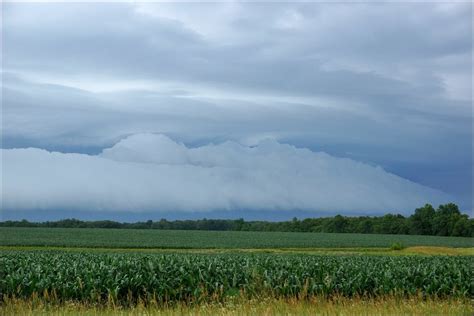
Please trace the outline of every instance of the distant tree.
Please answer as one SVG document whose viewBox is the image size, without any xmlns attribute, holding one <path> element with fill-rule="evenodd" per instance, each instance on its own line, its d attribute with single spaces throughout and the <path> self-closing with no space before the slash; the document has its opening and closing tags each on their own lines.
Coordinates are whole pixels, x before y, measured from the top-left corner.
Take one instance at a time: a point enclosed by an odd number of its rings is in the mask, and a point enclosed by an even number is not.
<svg viewBox="0 0 474 316">
<path fill-rule="evenodd" d="M 300 231 L 307 232 L 311 232 L 314 225 L 314 220 L 310 218 L 305 218 L 307 219 L 302 220 L 299 225 L 300 227 Z"/>
<path fill-rule="evenodd" d="M 371 220 L 370 219 L 366 219 L 359 222 L 357 226 L 357 232 L 360 233 L 364 233 L 368 234 L 369 233 L 373 233 L 373 224 Z"/>
<path fill-rule="evenodd" d="M 338 233 L 342 233 L 346 232 L 346 229 L 348 225 L 348 220 L 344 217 L 340 215 L 337 215 L 333 218 L 332 218 L 324 223 L 324 230 L 325 232 Z"/>
<path fill-rule="evenodd" d="M 242 229 L 244 225 L 244 219 L 242 218 L 238 218 L 240 219 L 234 220 L 234 226 L 233 224 L 234 230 L 238 231 L 242 230 Z"/>
<path fill-rule="evenodd" d="M 460 219 L 462 222 L 461 214 L 457 205 L 453 203 L 449 203 L 444 205 L 440 205 L 436 211 L 433 218 L 433 234 L 440 236 L 450 236 L 453 234 L 456 224 Z"/>
<path fill-rule="evenodd" d="M 0 227 L 23 227 L 104 228 L 145 229 L 219 230 L 266 231 L 311 232 L 356 233 L 407 234 L 474 237 L 474 220 L 467 215 L 461 213 L 457 205 L 450 203 L 438 206 L 437 211 L 429 204 L 415 210 L 414 214 L 407 218 L 399 214 L 387 214 L 383 216 L 377 216 L 345 217 L 338 214 L 334 217 L 316 218 L 307 218 L 299 221 L 295 216 L 292 220 L 279 222 L 259 221 L 245 221 L 241 218 L 236 220 L 217 219 L 181 220 L 168 221 L 164 218 L 156 222 L 149 220 L 145 222 L 123 223 L 108 220 L 90 221 L 83 221 L 73 218 L 56 221 L 36 222 L 30 222 L 26 220 L 16 221 L 0 221 Z"/>
<path fill-rule="evenodd" d="M 435 215 L 435 211 L 431 204 L 425 204 L 425 207 L 417 208 L 414 213 L 410 218 L 411 225 L 410 226 L 410 231 L 412 234 L 423 235 L 429 235 L 433 234 L 433 220 Z"/>
<path fill-rule="evenodd" d="M 406 221 L 405 217 L 400 214 L 395 215 L 391 214 L 387 214 L 382 217 L 382 227 L 383 233 L 388 234 L 406 234 L 409 232 L 409 228 Z"/>
<path fill-rule="evenodd" d="M 451 235 L 454 236 L 472 236 L 472 229 L 471 224 L 467 215 L 463 214 L 461 214 L 458 219 L 454 225 L 453 230 Z"/>
</svg>

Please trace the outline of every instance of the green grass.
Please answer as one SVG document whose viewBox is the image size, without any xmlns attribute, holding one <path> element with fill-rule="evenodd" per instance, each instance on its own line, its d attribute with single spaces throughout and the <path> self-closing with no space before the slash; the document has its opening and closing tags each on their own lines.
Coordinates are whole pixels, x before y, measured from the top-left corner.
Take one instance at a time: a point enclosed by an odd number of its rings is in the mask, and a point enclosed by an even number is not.
<svg viewBox="0 0 474 316">
<path fill-rule="evenodd" d="M 201 249 L 252 249 L 277 248 L 388 248 L 394 243 L 402 243 L 405 247 L 420 246 L 428 246 L 469 248 L 474 246 L 474 238 L 462 237 L 450 237 L 398 235 L 362 234 L 299 233 L 285 232 L 249 232 L 227 231 L 190 231 L 168 230 L 136 230 L 114 229 L 83 229 L 61 228 L 12 228 L 2 227 L 0 231 L 0 246 L 31 246 L 76 247 L 123 248 Z"/>
</svg>

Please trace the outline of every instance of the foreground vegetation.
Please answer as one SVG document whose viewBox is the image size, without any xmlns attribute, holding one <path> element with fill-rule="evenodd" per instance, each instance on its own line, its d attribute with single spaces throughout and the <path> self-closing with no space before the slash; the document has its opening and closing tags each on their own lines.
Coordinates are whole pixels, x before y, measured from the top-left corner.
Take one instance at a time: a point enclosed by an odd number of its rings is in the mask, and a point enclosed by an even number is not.
<svg viewBox="0 0 474 316">
<path fill-rule="evenodd" d="M 156 222 L 152 221 L 132 223 L 122 223 L 111 221 L 83 221 L 75 219 L 67 219 L 58 221 L 48 222 L 10 221 L 0 222 L 0 227 L 32 227 L 55 228 L 108 228 L 141 229 L 188 230 L 250 231 L 312 232 L 339 233 L 391 234 L 429 235 L 442 236 L 455 236 L 474 237 L 474 219 L 469 219 L 467 215 L 461 213 L 456 204 L 450 203 L 445 205 L 440 205 L 436 211 L 429 203 L 415 210 L 414 214 L 408 217 L 397 214 L 388 214 L 377 217 L 362 216 L 358 217 L 346 217 L 339 215 L 334 217 L 318 218 L 309 218 L 302 220 L 295 218 L 291 221 L 273 222 L 262 221 L 226 220 L 207 219 L 199 220 L 184 220 L 168 221 L 164 219 Z"/>
<path fill-rule="evenodd" d="M 316 296 L 373 297 L 395 296 L 406 297 L 473 298 L 474 293 L 472 257 L 466 256 L 343 256 L 244 254 L 118 254 L 47 252 L 5 251 L 0 258 L 0 292 L 4 298 L 39 299 L 52 302 L 76 301 L 93 304 L 111 304 L 132 306 L 140 302 L 157 304 L 221 302 L 230 297 L 256 298 L 260 297 L 305 299 Z"/>
<path fill-rule="evenodd" d="M 474 311 L 473 303 L 474 293 L 473 238 L 461 237 L 277 232 L 211 231 L 134 229 L 44 228 L 0 227 L 0 315 L 184 315 L 371 315 L 471 315 Z"/>
<path fill-rule="evenodd" d="M 345 234 L 313 233 L 271 232 L 211 231 L 146 230 L 100 229 L 32 228 L 0 227 L 0 246 L 38 246 L 79 247 L 128 248 L 143 248 L 200 249 L 209 248 L 250 249 L 279 248 L 319 248 L 390 247 L 395 243 L 400 243 L 403 247 L 418 246 L 465 247 L 474 247 L 474 238 L 460 237 L 419 236 L 403 235 Z"/>
<path fill-rule="evenodd" d="M 439 299 L 414 297 L 403 299 L 392 296 L 373 298 L 349 298 L 338 296 L 329 298 L 317 296 L 305 299 L 291 298 L 284 299 L 266 298 L 251 299 L 229 298 L 223 302 L 204 303 L 197 305 L 180 303 L 169 306 L 139 302 L 136 306 L 130 308 L 116 305 L 92 305 L 71 301 L 58 304 L 53 304 L 37 299 L 24 300 L 20 299 L 6 299 L 0 307 L 0 314 L 5 315 L 121 315 L 161 315 L 165 316 L 198 315 L 204 316 L 225 315 L 229 316 L 244 315 L 262 315 L 266 316 L 275 315 L 304 315 L 406 315 L 470 315 L 474 314 L 474 308 L 469 300 L 457 298 Z"/>
</svg>

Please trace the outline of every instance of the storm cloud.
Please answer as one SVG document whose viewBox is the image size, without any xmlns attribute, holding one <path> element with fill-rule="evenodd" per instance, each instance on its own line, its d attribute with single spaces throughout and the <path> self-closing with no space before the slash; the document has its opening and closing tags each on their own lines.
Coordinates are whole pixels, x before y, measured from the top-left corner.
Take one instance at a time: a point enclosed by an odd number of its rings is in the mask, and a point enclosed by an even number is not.
<svg viewBox="0 0 474 316">
<path fill-rule="evenodd" d="M 47 205 L 56 207 L 107 210 L 114 208 L 132 211 L 173 208 L 189 212 L 246 207 L 250 209 L 325 210 L 368 210 L 382 212 L 410 208 L 435 199 L 430 187 L 468 212 L 472 209 L 472 5 L 468 3 L 280 3 L 276 2 L 174 3 L 19 3 L 5 2 L 2 7 L 2 145 L 3 150 L 2 187 L 17 189 L 2 192 L 3 209 L 45 209 Z M 309 170 L 326 174 L 319 180 L 319 173 L 302 176 L 288 166 L 286 181 L 294 177 L 302 193 L 293 192 L 284 200 L 285 185 L 269 183 L 265 192 L 264 181 L 272 181 L 272 167 L 279 169 L 312 152 L 315 156 L 304 161 Z M 161 148 L 159 156 L 182 160 L 180 164 L 150 159 L 153 143 L 138 154 L 119 152 L 122 143 L 133 140 L 139 142 L 136 135 L 161 135 L 173 140 L 169 148 Z M 250 159 L 248 165 L 211 166 L 191 159 L 197 152 L 215 148 L 208 144 L 216 144 L 217 157 L 233 154 Z M 147 177 L 160 171 L 175 177 L 175 187 L 187 187 L 187 194 L 179 204 L 162 180 Z M 352 190 L 361 190 L 362 183 L 371 188 L 388 178 L 393 193 L 349 196 Z M 268 159 L 268 167 L 263 168 L 257 154 L 269 140 L 274 144 L 280 165 Z M 345 161 L 348 184 L 343 186 L 342 176 L 317 164 L 316 156 L 336 169 Z M 24 163 L 23 178 L 43 186 L 31 186 L 12 177 L 17 161 Z M 346 188 L 343 199 L 324 197 L 337 194 L 318 181 L 325 181 Z M 67 171 L 67 183 L 60 181 L 50 159 L 56 159 Z M 209 181 L 202 199 L 196 191 L 197 175 Z M 120 184 L 108 177 L 125 177 L 129 171 L 134 185 Z M 355 165 L 368 167 L 357 185 Z M 45 159 L 45 172 L 33 167 L 35 159 Z M 80 186 L 84 200 L 93 204 L 74 203 Z M 100 179 L 85 182 L 97 169 Z M 311 194 L 303 195 L 305 185 L 312 188 Z M 32 199 L 33 188 L 38 188 L 38 199 Z M 227 189 L 218 195 L 211 188 Z M 293 148 L 291 158 L 286 156 L 288 148 Z M 225 168 L 213 176 L 211 171 Z"/>
<path fill-rule="evenodd" d="M 316 153 L 267 139 L 252 148 L 233 142 L 190 148 L 175 142 L 163 135 L 137 134 L 122 140 L 98 155 L 66 154 L 31 148 L 3 150 L 3 162 L 10 167 L 5 170 L 2 202 L 5 209 L 32 210 L 70 209 L 96 211 L 161 212 L 196 212 L 245 210 L 284 211 L 288 210 L 315 211 L 374 212 L 388 209 L 406 213 L 418 206 L 428 202 L 437 203 L 450 200 L 448 195 L 406 180 L 385 171 L 381 168 L 342 158 L 336 158 L 322 152 Z"/>
</svg>

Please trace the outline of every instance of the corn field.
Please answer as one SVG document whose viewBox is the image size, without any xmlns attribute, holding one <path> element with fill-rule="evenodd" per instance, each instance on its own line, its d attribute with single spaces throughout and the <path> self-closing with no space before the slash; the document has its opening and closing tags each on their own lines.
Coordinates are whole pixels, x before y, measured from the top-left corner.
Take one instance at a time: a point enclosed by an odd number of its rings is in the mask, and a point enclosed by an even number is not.
<svg viewBox="0 0 474 316">
<path fill-rule="evenodd" d="M 28 298 L 32 297 L 60 301 L 75 300 L 83 302 L 98 303 L 109 301 L 134 303 L 138 300 L 160 302 L 200 302 L 204 300 L 220 300 L 230 296 L 242 295 L 248 297 L 258 297 L 264 295 L 275 297 L 310 297 L 315 295 L 368 296 L 400 295 L 405 296 L 417 295 L 443 297 L 474 297 L 472 257 L 425 256 L 342 256 L 247 254 L 99 254 L 87 253 L 6 251 L 1 254 L 0 261 L 0 293 L 2 297 Z"/>
</svg>

